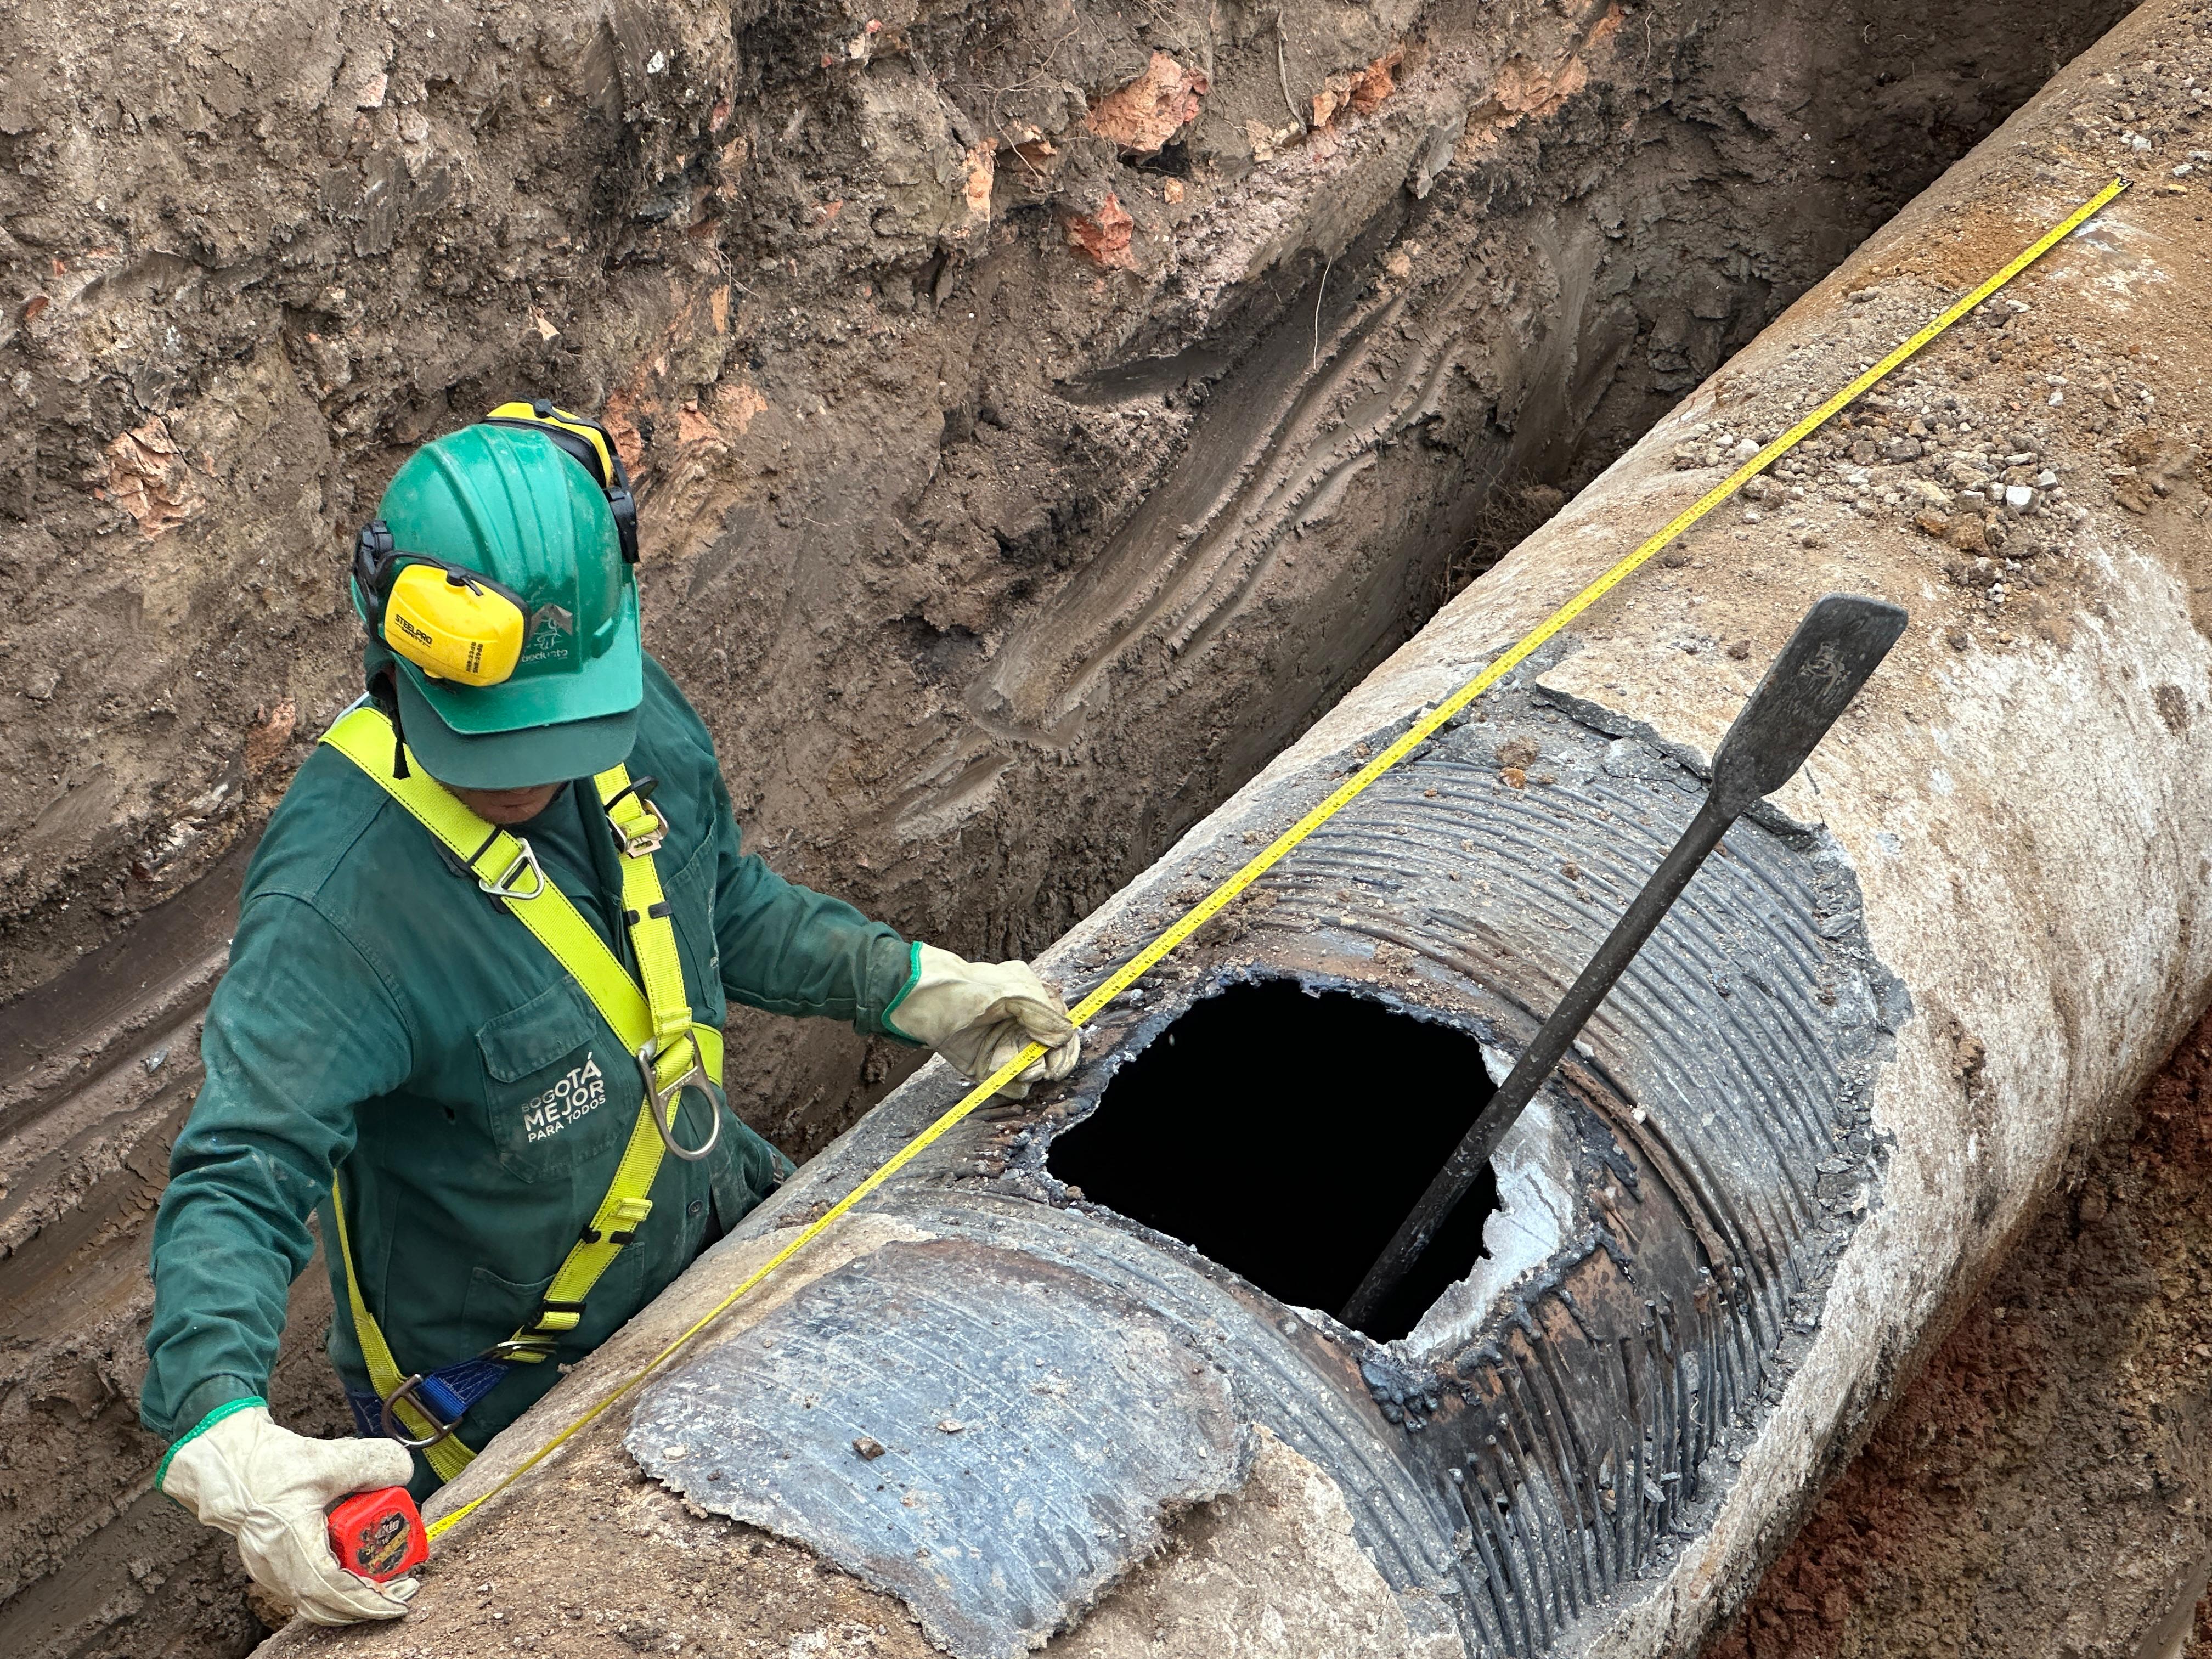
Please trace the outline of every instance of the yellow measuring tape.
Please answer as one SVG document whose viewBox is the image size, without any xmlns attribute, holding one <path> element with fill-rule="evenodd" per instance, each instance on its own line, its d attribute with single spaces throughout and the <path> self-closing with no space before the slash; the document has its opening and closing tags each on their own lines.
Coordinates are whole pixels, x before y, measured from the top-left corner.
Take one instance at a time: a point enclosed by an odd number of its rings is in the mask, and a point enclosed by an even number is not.
<svg viewBox="0 0 2212 1659">
<path fill-rule="evenodd" d="M 1734 495 L 1741 487 L 2051 250 L 2129 186 L 2117 179 L 1997 271 L 1771 442 L 1560 608 L 1401 735 L 1121 967 L 1070 1010 L 1074 1024 L 1084 1025 L 1361 793 L 1613 588 Z M 429 1523 L 428 1532 L 434 1540 L 520 1478 L 624 1396 L 692 1340 L 698 1334 L 1045 1054 L 1042 1045 L 1032 1043 L 973 1089 L 740 1283 L 736 1288 L 582 1415 L 534 1451 L 484 1494 Z"/>
</svg>

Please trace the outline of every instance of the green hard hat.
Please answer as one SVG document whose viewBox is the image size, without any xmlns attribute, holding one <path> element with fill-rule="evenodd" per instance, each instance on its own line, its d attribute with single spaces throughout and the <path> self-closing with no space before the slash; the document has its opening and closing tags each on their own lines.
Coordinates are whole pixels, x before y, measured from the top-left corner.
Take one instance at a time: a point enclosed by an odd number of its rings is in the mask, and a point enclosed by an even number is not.
<svg viewBox="0 0 2212 1659">
<path fill-rule="evenodd" d="M 632 749 L 643 688 L 638 596 L 605 494 L 584 465 L 540 431 L 480 422 L 428 442 L 404 464 L 383 495 L 379 513 L 398 550 L 425 555 L 492 579 L 520 596 L 527 617 L 520 657 L 506 681 L 477 687 L 431 677 L 372 637 L 366 663 L 372 678 L 388 663 L 393 672 L 401 727 L 409 748 L 431 775 L 449 785 L 488 789 L 522 787 L 592 775 L 625 760 Z"/>
</svg>

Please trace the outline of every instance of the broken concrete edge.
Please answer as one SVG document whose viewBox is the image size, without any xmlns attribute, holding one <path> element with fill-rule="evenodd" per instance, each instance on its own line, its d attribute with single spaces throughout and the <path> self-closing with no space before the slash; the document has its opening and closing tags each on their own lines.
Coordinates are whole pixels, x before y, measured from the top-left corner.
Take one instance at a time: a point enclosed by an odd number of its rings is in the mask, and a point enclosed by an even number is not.
<svg viewBox="0 0 2212 1659">
<path fill-rule="evenodd" d="M 1060 1659 L 1109 1659 L 1145 1651 L 1163 1624 L 1170 1619 L 1206 1651 L 1231 1654 L 1270 1626 L 1295 1632 L 1308 1651 L 1340 1659 L 1465 1659 L 1449 1610 L 1434 1591 L 1393 1589 L 1356 1540 L 1354 1522 L 1338 1483 L 1261 1424 L 1254 1430 L 1258 1449 L 1249 1480 L 1236 1494 L 1182 1516 L 1175 1547 L 1135 1567 L 1109 1597 L 1048 1649 Z M 1221 1561 L 1244 1563 L 1233 1573 L 1219 1571 Z"/>
</svg>

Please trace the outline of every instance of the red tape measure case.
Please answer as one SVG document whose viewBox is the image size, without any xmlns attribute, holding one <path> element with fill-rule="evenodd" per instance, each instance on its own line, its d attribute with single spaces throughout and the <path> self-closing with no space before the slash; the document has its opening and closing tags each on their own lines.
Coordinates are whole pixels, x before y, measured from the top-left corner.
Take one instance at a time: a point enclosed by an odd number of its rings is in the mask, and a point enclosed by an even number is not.
<svg viewBox="0 0 2212 1659">
<path fill-rule="evenodd" d="M 419 1509 L 405 1488 L 395 1486 L 356 1493 L 337 1503 L 327 1512 L 329 1542 L 341 1566 L 362 1577 L 380 1583 L 402 1576 L 425 1561 L 428 1553 L 428 1539 Z"/>
</svg>

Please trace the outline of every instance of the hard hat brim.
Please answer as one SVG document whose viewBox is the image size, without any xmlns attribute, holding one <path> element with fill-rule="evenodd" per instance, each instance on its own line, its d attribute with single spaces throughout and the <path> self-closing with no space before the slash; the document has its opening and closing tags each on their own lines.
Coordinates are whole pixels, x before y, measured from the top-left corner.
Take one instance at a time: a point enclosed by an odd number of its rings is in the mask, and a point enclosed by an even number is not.
<svg viewBox="0 0 2212 1659">
<path fill-rule="evenodd" d="M 627 759 L 635 744 L 638 711 L 643 695 L 641 650 L 633 629 L 611 650 L 575 675 L 477 688 L 431 680 L 413 663 L 399 659 L 394 664 L 398 706 L 405 742 L 424 769 L 441 782 L 466 788 L 497 789 L 526 787 L 591 776 Z"/>
</svg>

